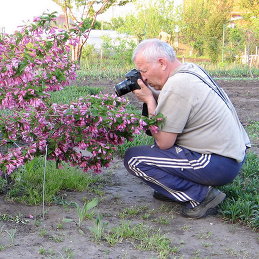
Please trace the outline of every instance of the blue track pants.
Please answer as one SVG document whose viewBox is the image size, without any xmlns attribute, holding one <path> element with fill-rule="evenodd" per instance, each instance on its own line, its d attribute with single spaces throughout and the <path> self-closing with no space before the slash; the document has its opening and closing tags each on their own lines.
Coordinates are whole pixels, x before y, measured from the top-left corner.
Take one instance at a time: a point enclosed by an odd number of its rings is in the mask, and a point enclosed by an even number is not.
<svg viewBox="0 0 259 259">
<path fill-rule="evenodd" d="M 239 172 L 241 168 L 242 164 L 233 159 L 213 154 L 201 154 L 176 145 L 169 149 L 165 150 L 160 149 L 154 145 L 152 146 L 138 146 L 130 148 L 125 152 L 124 164 L 127 170 L 132 174 L 140 178 L 151 187 L 160 193 L 174 200 L 182 202 L 189 202 L 192 207 L 197 206 L 205 197 L 208 191 L 209 186 L 213 186 L 224 185 L 232 182 Z"/>
</svg>

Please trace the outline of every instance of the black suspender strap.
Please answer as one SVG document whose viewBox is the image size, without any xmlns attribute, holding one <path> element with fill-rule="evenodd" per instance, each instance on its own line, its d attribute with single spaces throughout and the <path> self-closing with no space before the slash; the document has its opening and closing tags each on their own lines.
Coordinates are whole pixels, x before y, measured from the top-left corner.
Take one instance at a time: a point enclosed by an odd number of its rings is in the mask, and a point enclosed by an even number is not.
<svg viewBox="0 0 259 259">
<path fill-rule="evenodd" d="M 213 90 L 225 103 L 228 107 L 230 109 L 229 103 L 227 98 L 222 90 L 211 77 L 211 76 L 206 73 L 201 67 L 199 67 L 208 77 L 213 85 L 212 85 L 206 81 L 203 77 L 195 72 L 187 70 L 180 70 L 176 72 L 179 73 L 188 73 L 193 75 L 197 77 L 201 80 Z"/>
</svg>

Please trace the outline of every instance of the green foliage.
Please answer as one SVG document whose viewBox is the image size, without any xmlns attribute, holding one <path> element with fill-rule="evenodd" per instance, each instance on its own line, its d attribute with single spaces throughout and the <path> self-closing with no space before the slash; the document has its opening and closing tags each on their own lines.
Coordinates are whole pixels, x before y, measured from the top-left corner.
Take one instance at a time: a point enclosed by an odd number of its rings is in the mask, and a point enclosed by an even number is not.
<svg viewBox="0 0 259 259">
<path fill-rule="evenodd" d="M 8 188 L 7 180 L 5 178 L 1 177 L 0 178 L 0 194 L 5 193 L 7 188 Z"/>
<path fill-rule="evenodd" d="M 246 130 L 247 130 L 250 137 L 254 142 L 259 142 L 259 121 L 251 121 L 247 127 L 246 126 Z"/>
<path fill-rule="evenodd" d="M 215 37 L 211 37 L 209 41 L 206 43 L 208 50 L 208 54 L 213 64 L 217 63 L 220 49 L 219 46 L 219 42 L 217 38 Z"/>
<path fill-rule="evenodd" d="M 92 59 L 96 58 L 97 54 L 95 50 L 94 45 L 88 44 L 86 45 L 82 48 L 81 63 L 83 59 L 84 60 L 90 61 L 88 60 Z"/>
<path fill-rule="evenodd" d="M 103 219 L 102 215 L 98 213 L 95 219 L 95 223 L 94 226 L 90 227 L 89 226 L 89 230 L 93 233 L 95 241 L 97 241 L 101 240 L 104 235 L 106 226 L 108 225 L 108 223 L 103 221 Z"/>
<path fill-rule="evenodd" d="M 153 1 L 145 2 L 139 1 L 136 5 L 136 9 L 135 13 L 127 16 L 123 19 L 116 19 L 112 20 L 111 27 L 115 29 L 120 32 L 129 34 L 134 36 L 140 41 L 144 39 L 158 37 L 160 32 L 164 31 L 172 35 L 174 34 L 175 26 L 177 17 L 175 12 L 174 5 L 174 1 L 169 1 L 161 0 L 159 1 Z"/>
<path fill-rule="evenodd" d="M 110 61 L 115 65 L 119 65 L 123 64 L 127 65 L 132 63 L 131 59 L 132 53 L 136 46 L 136 42 L 132 39 L 120 38 L 113 39 L 107 36 L 103 36 L 102 38 L 103 42 L 102 47 L 104 59 L 109 58 Z"/>
<path fill-rule="evenodd" d="M 124 26 L 124 19 L 121 17 L 115 17 L 117 18 L 112 18 L 110 22 L 105 23 L 104 28 L 105 29 L 109 29 L 117 31 L 120 30 L 118 29 Z"/>
<path fill-rule="evenodd" d="M 204 50 L 204 43 L 205 39 L 204 34 L 204 26 L 206 18 L 208 15 L 208 9 L 204 1 L 202 0 L 187 0 L 185 3 L 184 9 L 182 11 L 182 18 L 180 22 L 181 33 L 183 38 L 184 42 L 191 45 L 194 49 L 197 52 L 198 56 L 202 55 Z"/>
<path fill-rule="evenodd" d="M 99 202 L 97 198 L 94 198 L 94 199 L 88 202 L 85 202 L 81 208 L 80 205 L 76 204 L 76 208 L 78 217 L 78 227 L 80 228 L 82 226 L 82 222 L 87 218 L 92 219 L 94 214 L 93 208 L 95 208 L 98 204 Z"/>
<path fill-rule="evenodd" d="M 124 67 L 124 64 L 116 65 L 112 64 L 112 62 L 109 62 L 105 63 L 95 63 L 88 67 L 86 63 L 81 65 L 81 69 L 78 73 L 78 77 L 87 77 L 95 79 L 102 79 L 104 78 L 109 79 L 113 79 L 124 78 L 125 74 L 130 70 L 132 69 L 133 65 L 125 65 Z"/>
<path fill-rule="evenodd" d="M 228 199 L 222 203 L 221 207 L 221 211 L 224 217 L 228 218 L 232 222 L 237 222 L 241 221 L 246 223 L 250 226 L 259 229 L 259 195 L 258 191 L 259 179 L 259 159 L 257 155 L 253 153 L 248 153 L 246 161 L 243 166 L 242 170 L 240 174 L 233 182 L 233 183 L 220 188 L 227 194 Z"/>
<path fill-rule="evenodd" d="M 119 5 L 124 5 L 131 0 L 110 0 L 102 1 L 96 0 L 92 1 L 72 0 L 66 1 L 68 0 L 53 0 L 56 4 L 60 6 L 65 16 L 66 23 L 65 25 L 66 29 L 72 31 L 77 34 L 80 41 L 81 46 L 77 49 L 78 45 L 73 47 L 75 55 L 75 60 L 80 62 L 82 51 L 82 47 L 87 41 L 89 34 L 89 30 L 94 29 L 100 28 L 100 23 L 96 20 L 98 15 L 102 14 L 112 6 Z"/>
<path fill-rule="evenodd" d="M 140 145 L 150 145 L 154 144 L 154 140 L 153 137 L 151 137 L 145 134 L 146 133 L 142 133 L 140 134 L 135 136 L 133 140 L 134 141 L 128 141 L 118 147 L 117 151 L 119 156 L 122 157 L 123 157 L 125 152 L 128 148 Z"/>
<path fill-rule="evenodd" d="M 246 16 L 247 15 L 249 17 L 253 16 L 258 17 L 259 13 L 258 6 L 258 1 L 256 0 L 239 0 L 239 2 L 240 6 L 244 8 L 247 12 Z"/>
<path fill-rule="evenodd" d="M 172 247 L 170 239 L 161 234 L 159 230 L 155 231 L 151 228 L 141 223 L 133 225 L 128 222 L 124 222 L 117 226 L 112 228 L 105 238 L 109 244 L 114 245 L 119 242 L 125 239 L 132 241 L 136 248 L 143 250 L 155 251 L 159 254 L 159 258 L 168 258 L 168 256 L 173 254 L 179 252 L 179 247 Z"/>
<path fill-rule="evenodd" d="M 100 93 L 101 89 L 101 88 L 96 87 L 80 86 L 68 86 L 70 87 L 65 87 L 63 90 L 54 92 L 51 95 L 51 102 L 54 103 L 68 104 L 69 103 L 77 100 L 78 98 L 83 97 L 87 95 L 96 95 Z"/>
<path fill-rule="evenodd" d="M 43 179 L 44 163 L 43 158 L 38 158 L 29 162 L 22 168 L 13 173 L 11 176 L 12 181 L 14 182 L 10 189 L 7 193 L 7 198 L 16 201 L 23 203 L 34 205 L 39 205 L 42 201 L 42 191 Z M 81 191 L 85 190 L 95 183 L 100 181 L 100 177 L 89 174 L 86 174 L 81 171 L 64 164 L 62 169 L 56 169 L 56 163 L 50 160 L 47 164 L 46 173 L 45 196 L 45 203 L 52 203 L 61 190 L 72 191 Z"/>
<path fill-rule="evenodd" d="M 200 65 L 206 69 L 214 78 L 216 77 L 223 78 L 221 77 L 227 78 L 231 80 L 242 80 L 251 79 L 251 73 L 255 78 L 259 76 L 259 70 L 256 68 L 251 68 L 248 66 L 243 65 L 239 65 L 224 63 L 213 64 L 209 63 L 202 63 L 201 61 Z"/>
</svg>

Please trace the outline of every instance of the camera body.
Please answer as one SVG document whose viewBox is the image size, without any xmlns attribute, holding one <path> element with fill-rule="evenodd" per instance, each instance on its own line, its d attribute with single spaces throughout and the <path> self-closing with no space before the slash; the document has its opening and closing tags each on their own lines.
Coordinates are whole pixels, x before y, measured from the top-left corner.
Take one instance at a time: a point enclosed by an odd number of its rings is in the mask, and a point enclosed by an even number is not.
<svg viewBox="0 0 259 259">
<path fill-rule="evenodd" d="M 121 96 L 133 91 L 137 89 L 140 89 L 140 87 L 137 83 L 137 80 L 140 79 L 141 79 L 141 75 L 139 71 L 135 69 L 130 70 L 125 76 L 126 80 L 123 81 L 114 86 L 115 90 L 115 92 L 117 96 Z"/>
</svg>

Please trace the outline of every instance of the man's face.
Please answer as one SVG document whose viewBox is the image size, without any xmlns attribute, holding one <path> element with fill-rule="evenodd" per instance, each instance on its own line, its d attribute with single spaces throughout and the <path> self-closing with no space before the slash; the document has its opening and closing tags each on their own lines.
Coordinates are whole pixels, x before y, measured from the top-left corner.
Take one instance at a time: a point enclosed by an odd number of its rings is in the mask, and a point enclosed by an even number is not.
<svg viewBox="0 0 259 259">
<path fill-rule="evenodd" d="M 136 69 L 141 73 L 142 79 L 144 82 L 157 90 L 161 90 L 167 79 L 164 72 L 163 65 L 158 58 L 158 60 L 150 61 L 152 62 L 145 60 L 147 59 L 140 54 L 136 56 L 135 61 Z"/>
</svg>

